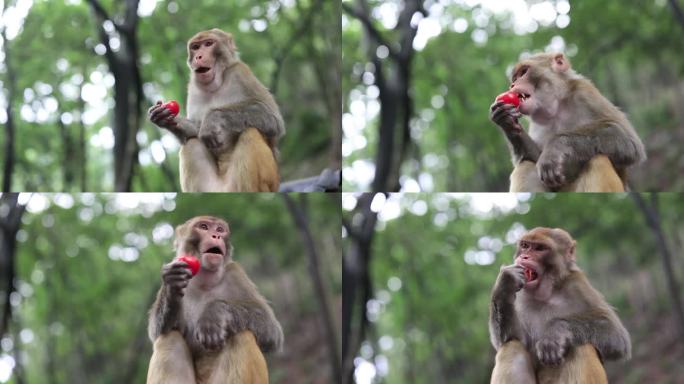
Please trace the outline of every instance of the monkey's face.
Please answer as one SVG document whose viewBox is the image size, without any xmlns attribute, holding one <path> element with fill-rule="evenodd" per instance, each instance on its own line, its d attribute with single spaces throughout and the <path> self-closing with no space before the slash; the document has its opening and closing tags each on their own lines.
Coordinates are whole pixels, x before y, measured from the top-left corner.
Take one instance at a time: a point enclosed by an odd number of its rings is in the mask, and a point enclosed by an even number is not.
<svg viewBox="0 0 684 384">
<path fill-rule="evenodd" d="M 209 35 L 201 35 L 191 40 L 188 46 L 188 64 L 195 80 L 201 84 L 209 84 L 214 81 L 218 73 L 217 68 L 216 51 L 217 41 Z"/>
<path fill-rule="evenodd" d="M 206 218 L 198 220 L 193 227 L 193 231 L 199 240 L 197 248 L 200 258 L 201 264 L 203 268 L 212 271 L 221 267 L 224 263 L 227 252 L 227 248 L 229 233 L 228 225 L 223 220 Z"/>
<path fill-rule="evenodd" d="M 230 233 L 229 227 L 227 223 L 221 219 L 209 216 L 200 216 L 191 219 L 177 228 L 176 232 L 175 247 L 177 251 L 177 256 L 185 254 L 190 254 L 195 256 L 200 259 L 202 269 L 213 271 L 218 270 L 230 257 L 231 250 L 229 237 Z"/>
<path fill-rule="evenodd" d="M 555 65 L 554 56 L 543 54 L 522 61 L 514 67 L 510 89 L 520 95 L 520 101 L 519 111 L 523 114 L 527 115 L 534 121 L 541 124 L 549 123 L 556 119 L 559 111 L 560 101 L 565 95 L 566 81 L 564 73 L 569 67 Z"/>
<path fill-rule="evenodd" d="M 519 242 L 514 263 L 521 266 L 525 269 L 526 284 L 523 288 L 533 290 L 546 290 L 551 288 L 554 283 L 561 280 L 574 267 L 574 256 L 575 242 L 568 233 L 560 229 L 542 228 L 535 228 L 523 236 Z"/>
<path fill-rule="evenodd" d="M 544 276 L 545 270 L 543 260 L 548 257 L 550 250 L 546 243 L 523 237 L 519 242 L 517 252 L 515 258 L 515 264 L 524 267 L 526 282 L 524 289 L 536 289 L 538 286 L 540 281 L 540 277 Z"/>
</svg>

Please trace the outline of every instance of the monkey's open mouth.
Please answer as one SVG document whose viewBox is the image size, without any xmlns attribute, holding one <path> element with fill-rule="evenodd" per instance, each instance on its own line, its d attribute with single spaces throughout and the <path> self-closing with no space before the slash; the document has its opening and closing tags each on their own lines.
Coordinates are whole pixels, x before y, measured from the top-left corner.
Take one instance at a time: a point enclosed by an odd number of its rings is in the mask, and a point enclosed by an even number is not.
<svg viewBox="0 0 684 384">
<path fill-rule="evenodd" d="M 209 71 L 211 69 L 208 67 L 199 67 L 194 71 L 197 73 L 205 73 Z"/>
<path fill-rule="evenodd" d="M 209 253 L 223 255 L 223 251 L 218 247 L 212 247 L 205 251 L 204 253 Z"/>
<path fill-rule="evenodd" d="M 526 281 L 529 282 L 536 280 L 538 276 L 536 272 L 533 270 L 529 268 L 525 268 L 524 271 Z"/>
<path fill-rule="evenodd" d="M 523 101 L 527 100 L 530 96 L 529 94 L 524 93 L 520 93 L 519 96 L 519 98 Z"/>
</svg>

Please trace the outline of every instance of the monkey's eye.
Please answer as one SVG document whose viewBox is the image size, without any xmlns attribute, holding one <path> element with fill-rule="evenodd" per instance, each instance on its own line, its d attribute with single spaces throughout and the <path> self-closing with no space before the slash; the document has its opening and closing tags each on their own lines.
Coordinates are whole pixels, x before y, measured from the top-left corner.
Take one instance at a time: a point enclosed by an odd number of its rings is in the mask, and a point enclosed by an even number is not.
<svg viewBox="0 0 684 384">
<path fill-rule="evenodd" d="M 541 251 L 545 250 L 545 246 L 544 246 L 540 244 L 536 244 L 534 247 L 534 250 L 537 251 Z"/>
<path fill-rule="evenodd" d="M 216 231 L 220 233 L 224 232 L 224 228 L 222 226 L 218 226 L 216 230 Z"/>
<path fill-rule="evenodd" d="M 206 41 L 204 45 L 207 47 L 208 47 L 212 46 L 214 42 L 210 40 L 208 41 Z"/>
<path fill-rule="evenodd" d="M 199 49 L 199 44 L 193 44 L 190 46 L 191 50 L 195 50 Z"/>
<path fill-rule="evenodd" d="M 200 229 L 204 230 L 208 230 L 208 225 L 205 223 L 200 223 L 199 226 Z"/>
<path fill-rule="evenodd" d="M 529 244 L 526 242 L 521 242 L 520 244 L 520 248 L 525 250 L 528 249 L 529 249 Z"/>
</svg>

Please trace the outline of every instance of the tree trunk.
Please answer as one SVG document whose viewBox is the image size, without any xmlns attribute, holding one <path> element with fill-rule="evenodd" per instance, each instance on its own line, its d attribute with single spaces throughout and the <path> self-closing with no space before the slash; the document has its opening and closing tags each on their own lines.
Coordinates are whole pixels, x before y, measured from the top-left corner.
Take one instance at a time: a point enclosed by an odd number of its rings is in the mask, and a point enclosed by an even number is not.
<svg viewBox="0 0 684 384">
<path fill-rule="evenodd" d="M 338 329 L 330 313 L 330 308 L 328 303 L 327 292 L 320 273 L 320 267 L 319 256 L 309 227 L 307 215 L 304 208 L 306 196 L 305 194 L 300 194 L 301 204 L 296 204 L 288 194 L 281 194 L 286 204 L 300 233 L 309 257 L 308 270 L 314 286 L 314 290 L 318 303 L 328 342 L 328 352 L 330 361 L 332 378 L 331 382 L 341 384 L 342 376 L 341 372 L 339 350 L 336 331 Z"/>
</svg>

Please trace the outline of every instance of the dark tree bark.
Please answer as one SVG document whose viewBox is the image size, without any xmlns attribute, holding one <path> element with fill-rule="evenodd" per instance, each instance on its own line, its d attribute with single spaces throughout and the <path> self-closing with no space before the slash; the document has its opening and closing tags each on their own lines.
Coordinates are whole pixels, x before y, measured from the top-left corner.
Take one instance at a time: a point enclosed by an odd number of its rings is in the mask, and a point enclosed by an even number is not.
<svg viewBox="0 0 684 384">
<path fill-rule="evenodd" d="M 353 361 L 365 336 L 368 320 L 366 310 L 366 304 L 371 297 L 372 290 L 369 272 L 369 266 L 371 255 L 371 246 L 375 231 L 375 227 L 377 220 L 377 213 L 369 209 L 375 194 L 365 193 L 358 198 L 357 205 L 348 222 L 343 216 L 343 224 L 348 234 L 349 242 L 348 250 L 343 256 L 343 298 L 342 321 L 342 366 L 344 378 L 343 383 L 353 383 L 354 366 Z"/>
<path fill-rule="evenodd" d="M 668 2 L 671 8 L 673 13 L 676 20 L 683 29 L 684 27 L 684 12 L 679 4 L 677 0 L 668 0 Z"/>
<path fill-rule="evenodd" d="M 380 192 L 398 191 L 401 187 L 399 181 L 401 167 L 411 143 L 409 122 L 413 114 L 413 102 L 410 92 L 412 75 L 411 71 L 414 52 L 412 45 L 417 31 L 417 23 L 410 23 L 416 13 L 427 14 L 422 0 L 405 0 L 394 31 L 399 37 L 398 42 L 388 42 L 374 25 L 370 17 L 371 11 L 366 0 L 357 0 L 357 7 L 342 3 L 343 10 L 361 22 L 368 47 L 368 56 L 375 69 L 375 84 L 379 90 L 379 98 L 381 107 L 379 121 L 379 137 L 375 163 L 376 171 L 371 191 Z M 387 59 L 380 59 L 377 55 L 377 49 L 382 46 L 388 50 Z"/>
<path fill-rule="evenodd" d="M 16 240 L 16 235 L 21 225 L 21 219 L 25 210 L 25 206 L 18 204 L 18 193 L 5 193 L 0 196 L 0 283 L 2 283 L 2 291 L 5 295 L 4 303 L 5 303 L 0 320 L 0 338 L 7 332 L 12 314 L 12 308 L 9 300 L 10 294 L 16 290 L 14 283 L 16 275 L 15 264 Z"/>
<path fill-rule="evenodd" d="M 80 192 L 87 192 L 87 158 L 86 135 L 86 128 L 83 121 L 83 117 L 85 110 L 85 100 L 81 97 L 84 84 L 83 81 L 79 86 L 78 109 L 79 113 L 78 126 L 79 131 L 78 144 L 79 152 L 80 174 Z M 83 70 L 84 79 L 85 77 L 85 70 Z"/>
<path fill-rule="evenodd" d="M 138 58 L 137 27 L 139 19 L 137 13 L 139 0 L 125 0 L 125 12 L 119 23 L 110 17 L 98 0 L 88 0 L 95 14 L 98 24 L 98 30 L 101 43 L 106 47 L 105 55 L 110 70 L 115 78 L 114 93 L 115 104 L 113 120 L 115 141 L 114 146 L 114 187 L 117 192 L 130 191 L 135 167 L 137 163 L 138 146 L 136 140 L 136 135 L 139 129 L 142 114 L 141 105 L 143 100 L 142 83 L 138 65 Z M 103 24 L 106 20 L 111 22 L 120 38 L 121 43 L 118 52 L 113 51 L 110 42 L 111 35 L 104 29 Z"/>
<path fill-rule="evenodd" d="M 672 304 L 674 314 L 682 341 L 684 341 L 684 310 L 682 304 L 680 285 L 675 275 L 673 267 L 672 254 L 667 242 L 665 234 L 662 228 L 660 215 L 658 207 L 658 193 L 650 193 L 651 199 L 648 203 L 641 194 L 633 192 L 630 195 L 644 215 L 647 225 L 651 230 L 655 238 L 656 245 L 662 258 L 662 263 Z"/>
<path fill-rule="evenodd" d="M 5 57 L 4 62 L 6 70 L 6 90 L 7 88 L 6 99 L 7 103 L 6 110 L 7 119 L 5 125 L 4 161 L 3 170 L 2 191 L 7 192 L 11 191 L 13 174 L 15 162 L 15 128 L 12 104 L 16 94 L 16 73 L 13 67 L 11 59 L 11 42 L 6 38 L 5 29 L 3 27 L 1 35 L 4 42 L 3 47 Z M 8 5 L 6 1 L 5 7 Z"/>
<path fill-rule="evenodd" d="M 306 194 L 300 194 L 300 202 L 296 203 L 289 194 L 281 194 L 288 208 L 299 231 L 309 258 L 308 268 L 314 287 L 315 294 L 319 305 L 319 310 L 326 333 L 328 348 L 328 352 L 331 368 L 331 382 L 342 384 L 342 379 L 338 342 L 336 333 L 337 327 L 330 313 L 327 290 L 320 273 L 320 259 L 309 225 L 308 215 L 305 207 L 306 203 Z"/>
</svg>

